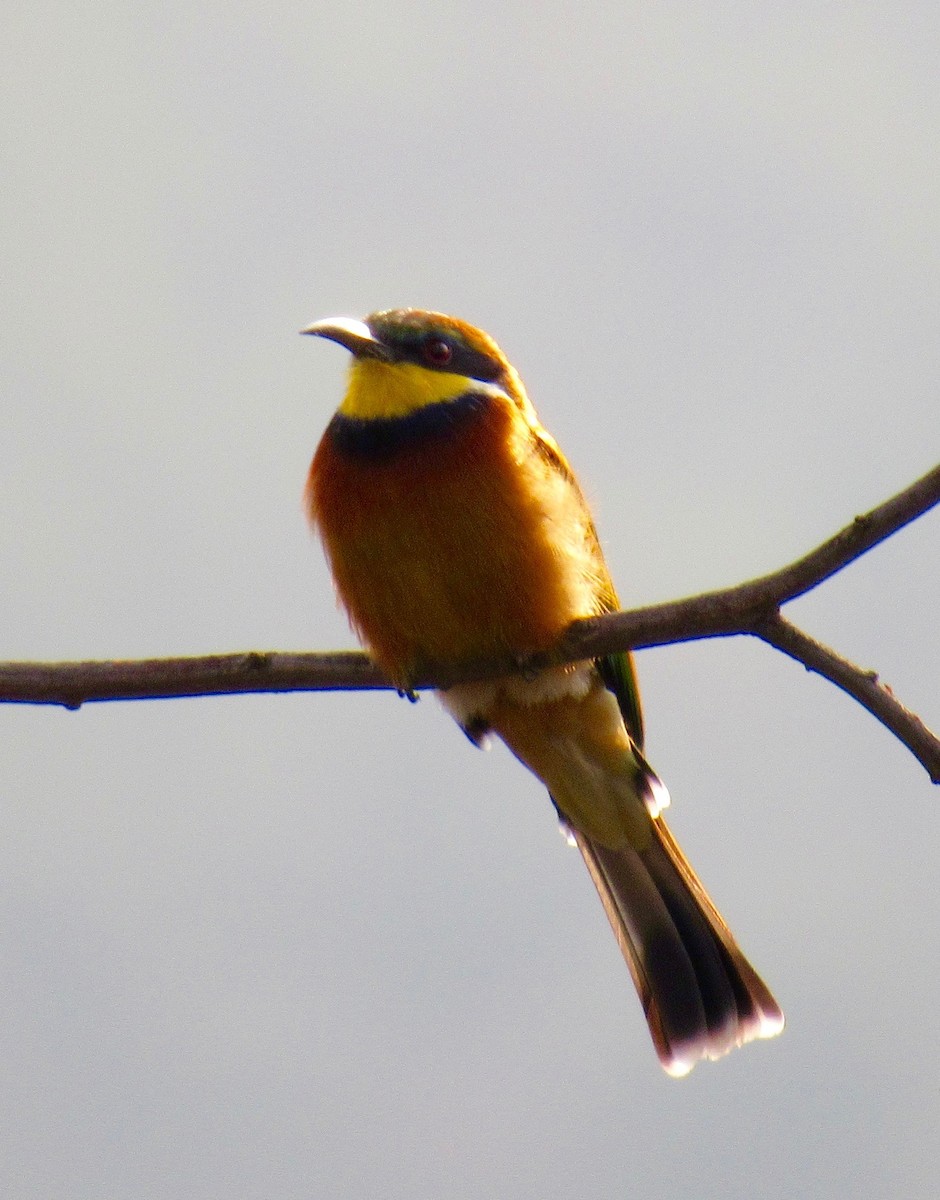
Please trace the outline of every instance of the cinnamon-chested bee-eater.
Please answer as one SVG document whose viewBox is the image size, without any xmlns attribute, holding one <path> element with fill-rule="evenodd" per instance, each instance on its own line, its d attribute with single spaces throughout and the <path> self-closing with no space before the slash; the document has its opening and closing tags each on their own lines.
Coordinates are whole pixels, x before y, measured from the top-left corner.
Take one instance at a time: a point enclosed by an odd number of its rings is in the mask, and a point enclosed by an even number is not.
<svg viewBox="0 0 940 1200">
<path fill-rule="evenodd" d="M 404 309 L 315 322 L 302 332 L 337 341 L 352 354 L 347 390 L 316 451 L 305 490 L 309 514 L 321 536 L 341 601 L 359 637 L 392 682 L 407 691 L 422 668 L 505 658 L 518 662 L 553 645 L 573 620 L 616 611 L 618 602 L 583 493 L 558 445 L 542 426 L 516 372 L 490 336 L 458 319 L 426 311 Z M 700 1058 L 715 1058 L 752 1039 L 773 1036 L 783 1027 L 782 1011 L 741 950 L 660 816 L 669 794 L 644 757 L 641 707 L 631 656 L 622 652 L 591 662 L 450 687 L 440 699 L 476 744 L 492 731 L 544 784 L 587 865 L 636 985 L 660 1062 L 670 1075 L 685 1075 Z"/>
</svg>

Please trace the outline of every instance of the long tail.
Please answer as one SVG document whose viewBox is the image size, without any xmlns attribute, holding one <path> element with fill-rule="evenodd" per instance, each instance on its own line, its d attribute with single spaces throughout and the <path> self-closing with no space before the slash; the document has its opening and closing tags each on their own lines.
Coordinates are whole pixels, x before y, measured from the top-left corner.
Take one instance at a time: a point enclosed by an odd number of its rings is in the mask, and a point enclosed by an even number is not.
<svg viewBox="0 0 940 1200">
<path fill-rule="evenodd" d="M 606 847 L 577 830 L 572 831 L 599 894 L 638 991 L 661 1065 L 672 1076 L 686 1075 L 700 1058 L 714 1059 L 753 1039 L 772 1037 L 783 1029 L 784 1015 L 769 990 L 749 964 L 661 817 L 652 821 L 654 835 L 644 849 Z"/>
<path fill-rule="evenodd" d="M 783 1015 L 776 1001 L 740 951 L 730 931 L 659 815 L 669 801 L 668 793 L 627 733 L 616 698 L 597 677 L 589 677 L 586 692 L 573 688 L 556 698 L 519 703 L 507 696 L 489 710 L 488 721 L 513 752 L 546 784 L 558 811 L 581 850 L 639 992 L 657 1053 L 666 1071 L 677 1076 L 687 1074 L 700 1058 L 716 1058 L 754 1038 L 773 1036 L 783 1028 Z"/>
</svg>

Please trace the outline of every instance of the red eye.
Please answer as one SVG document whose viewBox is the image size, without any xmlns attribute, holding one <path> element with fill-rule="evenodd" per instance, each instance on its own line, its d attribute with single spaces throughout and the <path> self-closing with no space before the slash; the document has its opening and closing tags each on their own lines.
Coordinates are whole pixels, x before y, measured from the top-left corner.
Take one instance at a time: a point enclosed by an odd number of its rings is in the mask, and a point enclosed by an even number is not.
<svg viewBox="0 0 940 1200">
<path fill-rule="evenodd" d="M 435 367 L 443 367 L 449 364 L 453 356 L 453 350 L 448 342 L 440 338 L 431 338 L 422 345 L 422 355 L 428 364 Z"/>
</svg>

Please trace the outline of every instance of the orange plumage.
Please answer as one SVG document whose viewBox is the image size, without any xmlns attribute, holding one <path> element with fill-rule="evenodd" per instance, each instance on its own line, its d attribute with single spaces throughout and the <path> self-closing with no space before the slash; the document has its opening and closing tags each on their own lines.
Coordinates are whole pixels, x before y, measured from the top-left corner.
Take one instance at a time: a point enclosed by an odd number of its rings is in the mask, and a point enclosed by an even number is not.
<svg viewBox="0 0 940 1200">
<path fill-rule="evenodd" d="M 328 429 L 311 465 L 307 494 L 311 515 L 322 535 L 337 587 L 356 629 L 376 659 L 397 682 L 404 682 L 424 662 L 468 661 L 495 654 L 526 654 L 550 646 L 574 617 L 599 612 L 598 605 L 574 605 L 566 571 L 559 569 L 558 556 L 532 486 L 532 476 L 555 470 L 534 451 L 515 445 L 515 414 L 509 401 L 496 400 L 474 421 L 438 443 L 432 456 L 421 443 L 406 447 L 389 462 L 342 454 Z"/>
</svg>

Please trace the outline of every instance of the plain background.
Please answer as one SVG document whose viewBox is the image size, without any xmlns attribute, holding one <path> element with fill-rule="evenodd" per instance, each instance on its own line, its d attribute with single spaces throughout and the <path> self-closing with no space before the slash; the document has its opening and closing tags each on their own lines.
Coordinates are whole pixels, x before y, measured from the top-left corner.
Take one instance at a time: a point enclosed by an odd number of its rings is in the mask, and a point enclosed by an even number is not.
<svg viewBox="0 0 940 1200">
<path fill-rule="evenodd" d="M 496 335 L 586 484 L 624 603 L 650 603 L 734 583 L 789 562 L 937 461 L 940 280 L 940 11 L 935 4 L 456 3 L 31 3 L 5 11 L 2 34 L 0 641 L 5 658 L 128 657 L 255 648 L 328 649 L 353 645 L 299 502 L 308 460 L 343 388 L 344 352 L 296 335 L 313 318 L 408 304 L 454 312 Z M 0 1192 L 28 1198 L 513 1197 L 933 1197 L 940 1116 L 938 798 L 920 767 L 866 712 L 777 653 L 739 639 L 641 653 L 650 755 L 673 792 L 672 826 L 748 952 L 787 1010 L 787 1033 L 674 1082 L 659 1072 L 631 984 L 578 855 L 563 844 L 542 789 L 502 750 L 476 753 L 429 697 L 414 707 L 387 694 L 275 696 L 0 711 Z M 940 516 L 931 513 L 788 611 L 807 629 L 881 675 L 930 723 L 939 724 L 937 628 Z"/>
</svg>

